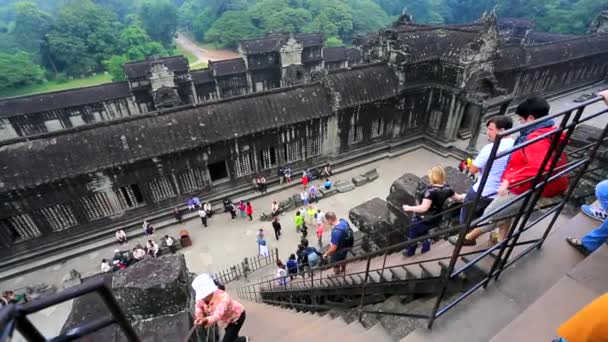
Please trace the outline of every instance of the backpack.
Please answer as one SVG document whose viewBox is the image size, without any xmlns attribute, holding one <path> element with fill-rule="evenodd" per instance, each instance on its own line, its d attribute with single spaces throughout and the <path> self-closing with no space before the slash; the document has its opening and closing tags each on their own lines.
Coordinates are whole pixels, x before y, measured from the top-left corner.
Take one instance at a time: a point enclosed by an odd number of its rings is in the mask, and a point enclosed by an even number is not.
<svg viewBox="0 0 608 342">
<path fill-rule="evenodd" d="M 310 267 L 314 267 L 318 265 L 320 260 L 319 254 L 318 253 L 315 248 L 309 246 L 306 250 L 306 255 L 308 263 Z"/>
<path fill-rule="evenodd" d="M 338 244 L 338 249 L 348 248 L 352 248 L 354 245 L 354 233 L 348 222 L 343 219 L 338 220 L 342 223 L 342 222 L 346 225 L 345 229 L 333 228 L 334 229 L 342 230 L 344 232 L 341 236 L 341 238 Z"/>
</svg>

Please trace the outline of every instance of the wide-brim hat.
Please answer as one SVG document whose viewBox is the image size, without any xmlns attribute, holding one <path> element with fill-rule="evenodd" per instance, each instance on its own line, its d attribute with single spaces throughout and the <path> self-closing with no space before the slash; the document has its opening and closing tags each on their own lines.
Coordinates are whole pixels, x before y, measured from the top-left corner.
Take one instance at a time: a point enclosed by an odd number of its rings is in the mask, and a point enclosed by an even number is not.
<svg viewBox="0 0 608 342">
<path fill-rule="evenodd" d="M 197 301 L 203 299 L 214 292 L 218 289 L 213 280 L 208 274 L 203 273 L 199 275 L 194 279 L 192 283 L 192 287 L 196 292 L 195 298 Z"/>
</svg>

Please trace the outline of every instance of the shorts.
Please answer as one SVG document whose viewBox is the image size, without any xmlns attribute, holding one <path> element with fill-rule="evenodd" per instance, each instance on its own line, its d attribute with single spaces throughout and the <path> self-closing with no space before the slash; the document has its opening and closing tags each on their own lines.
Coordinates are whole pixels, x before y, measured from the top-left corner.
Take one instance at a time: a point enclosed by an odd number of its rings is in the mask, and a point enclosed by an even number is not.
<svg viewBox="0 0 608 342">
<path fill-rule="evenodd" d="M 525 196 L 507 207 L 482 221 L 483 222 L 491 223 L 478 228 L 485 233 L 493 231 L 496 227 L 493 224 L 502 221 L 506 221 L 503 223 L 511 225 L 514 217 L 504 219 L 510 216 L 516 215 L 521 208 L 525 200 Z M 514 200 L 518 195 L 508 192 L 505 196 L 497 195 L 489 204 L 485 209 L 482 217 L 484 217 L 491 212 L 501 207 L 510 201 Z"/>
<path fill-rule="evenodd" d="M 347 249 L 342 249 L 344 250 L 337 251 L 333 254 L 330 257 L 330 262 L 333 263 L 341 261 L 346 259 L 348 251 Z"/>
</svg>

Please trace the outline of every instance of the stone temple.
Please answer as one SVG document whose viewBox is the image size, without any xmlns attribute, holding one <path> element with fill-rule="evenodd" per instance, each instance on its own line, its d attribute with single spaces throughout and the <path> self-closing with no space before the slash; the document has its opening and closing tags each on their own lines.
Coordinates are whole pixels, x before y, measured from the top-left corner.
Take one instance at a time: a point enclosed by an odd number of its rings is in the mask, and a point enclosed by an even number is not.
<svg viewBox="0 0 608 342">
<path fill-rule="evenodd" d="M 599 24 L 588 35 L 576 36 L 536 32 L 532 21 L 521 19 L 497 20 L 492 13 L 469 25 L 415 25 L 406 14 L 384 30 L 356 38 L 354 48 L 325 48 L 320 34 L 276 35 L 240 42 L 240 58 L 211 62 L 207 69 L 189 70 L 187 60 L 181 56 L 153 59 L 123 65 L 127 80 L 86 88 L 0 100 L 0 258 L 4 260 L 40 253 L 47 247 L 110 231 L 117 226 L 138 221 L 151 214 L 166 211 L 195 194 L 207 198 L 249 187 L 251 175 L 263 174 L 275 182 L 277 166 L 288 164 L 296 171 L 326 163 L 345 164 L 378 153 L 417 144 L 462 155 L 474 149 L 485 119 L 508 111 L 511 106 L 530 94 L 555 95 L 605 80 L 608 73 L 608 36 Z"/>
</svg>

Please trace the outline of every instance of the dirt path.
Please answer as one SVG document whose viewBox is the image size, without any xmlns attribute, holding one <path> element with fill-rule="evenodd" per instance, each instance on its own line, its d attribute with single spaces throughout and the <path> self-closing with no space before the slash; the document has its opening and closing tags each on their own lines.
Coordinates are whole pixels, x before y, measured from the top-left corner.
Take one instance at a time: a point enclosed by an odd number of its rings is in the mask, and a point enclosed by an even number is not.
<svg viewBox="0 0 608 342">
<path fill-rule="evenodd" d="M 228 59 L 239 57 L 238 53 L 234 51 L 223 49 L 206 49 L 199 46 L 193 41 L 184 35 L 178 32 L 178 37 L 176 40 L 177 45 L 193 54 L 197 57 L 197 61 L 192 64 L 208 63 L 208 61 L 212 61 Z"/>
</svg>

